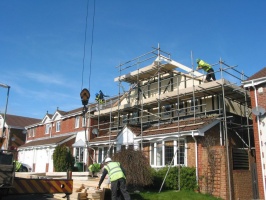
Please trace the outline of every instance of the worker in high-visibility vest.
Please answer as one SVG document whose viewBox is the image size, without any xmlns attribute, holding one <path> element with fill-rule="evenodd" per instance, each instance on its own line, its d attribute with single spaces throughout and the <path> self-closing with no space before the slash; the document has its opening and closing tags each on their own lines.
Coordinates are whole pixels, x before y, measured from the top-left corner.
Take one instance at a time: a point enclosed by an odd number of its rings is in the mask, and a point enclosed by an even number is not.
<svg viewBox="0 0 266 200">
<path fill-rule="evenodd" d="M 214 71 L 211 65 L 207 63 L 200 59 L 197 59 L 196 61 L 198 65 L 196 70 L 202 69 L 207 72 L 206 78 L 206 82 L 209 82 L 213 80 L 214 81 L 216 80 L 215 76 Z"/>
<path fill-rule="evenodd" d="M 15 161 L 15 170 L 18 171 L 19 171 L 22 165 L 19 161 Z"/>
<path fill-rule="evenodd" d="M 103 93 L 100 89 L 99 93 L 96 93 L 95 96 L 96 96 L 95 99 L 99 104 L 103 104 L 105 99 L 103 98 L 106 97 L 110 97 L 107 95 L 103 94 Z"/>
<path fill-rule="evenodd" d="M 129 200 L 131 199 L 129 194 L 127 190 L 126 189 L 126 181 L 125 170 L 124 170 L 119 162 L 113 162 L 111 158 L 109 158 L 109 157 L 105 159 L 105 164 L 102 175 L 98 184 L 97 189 L 100 189 L 100 187 L 103 181 L 107 174 L 109 176 L 111 184 L 112 200 L 116 200 L 118 196 L 118 192 L 120 192 L 123 196 L 125 200 Z"/>
</svg>

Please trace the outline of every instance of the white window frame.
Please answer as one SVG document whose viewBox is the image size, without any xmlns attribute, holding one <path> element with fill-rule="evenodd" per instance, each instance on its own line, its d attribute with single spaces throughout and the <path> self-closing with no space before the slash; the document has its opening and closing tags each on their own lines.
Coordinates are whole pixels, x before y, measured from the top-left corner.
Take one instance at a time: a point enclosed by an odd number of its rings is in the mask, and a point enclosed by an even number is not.
<svg viewBox="0 0 266 200">
<path fill-rule="evenodd" d="M 35 137 L 35 134 L 36 128 L 32 128 L 32 137 Z"/>
<path fill-rule="evenodd" d="M 45 127 L 45 134 L 49 134 L 50 132 L 51 124 L 46 124 Z"/>
<path fill-rule="evenodd" d="M 57 121 L 56 124 L 56 132 L 60 132 L 61 128 L 61 121 Z"/>
<path fill-rule="evenodd" d="M 87 119 L 86 116 L 84 117 L 82 117 L 82 127 L 86 127 L 87 123 Z"/>
<path fill-rule="evenodd" d="M 79 128 L 80 120 L 80 116 L 76 116 L 75 119 L 75 128 Z"/>
<path fill-rule="evenodd" d="M 151 149 L 150 154 L 150 164 L 152 167 L 165 167 L 165 153 L 166 155 L 165 148 L 165 141 L 161 141 L 163 142 L 159 142 L 151 143 L 150 145 Z M 179 146 L 183 145 L 183 151 L 184 155 L 182 155 L 184 162 L 179 164 L 178 161 L 178 151 L 176 155 L 175 154 L 176 150 L 177 152 L 178 146 L 178 139 L 174 140 L 169 140 L 172 141 L 173 141 L 173 148 L 174 146 L 173 152 L 175 156 L 174 160 L 175 161 L 171 164 L 175 166 L 181 165 L 185 165 L 186 166 L 187 151 L 186 148 L 186 140 L 184 139 L 180 139 L 180 143 L 184 143 Z M 159 152 L 157 151 L 160 150 Z M 153 155 L 153 158 L 151 158 L 152 157 Z M 162 147 L 159 147 L 160 146 Z"/>
</svg>

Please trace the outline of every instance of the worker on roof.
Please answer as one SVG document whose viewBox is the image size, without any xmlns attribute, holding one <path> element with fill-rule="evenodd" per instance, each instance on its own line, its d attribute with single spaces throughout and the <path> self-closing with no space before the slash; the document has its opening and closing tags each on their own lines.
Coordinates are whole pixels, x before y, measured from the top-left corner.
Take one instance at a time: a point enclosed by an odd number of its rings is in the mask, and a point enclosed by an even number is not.
<svg viewBox="0 0 266 200">
<path fill-rule="evenodd" d="M 109 177 L 111 182 L 111 186 L 112 200 L 116 200 L 119 194 L 117 193 L 119 192 L 121 193 L 125 200 L 129 200 L 131 199 L 129 194 L 126 189 L 126 181 L 125 170 L 124 170 L 119 162 L 113 162 L 111 158 L 107 157 L 104 162 L 105 164 L 102 175 L 98 184 L 97 189 L 100 189 L 100 187 L 107 174 L 108 174 Z"/>
<path fill-rule="evenodd" d="M 196 61 L 198 65 L 196 70 L 202 69 L 207 72 L 206 78 L 205 82 L 209 82 L 213 80 L 214 81 L 216 80 L 215 76 L 214 71 L 211 65 L 205 62 L 201 59 L 197 59 Z"/>
<path fill-rule="evenodd" d="M 101 90 L 100 89 L 99 93 L 97 93 L 95 94 L 96 98 L 95 99 L 98 103 L 102 104 L 104 101 L 105 100 L 104 97 L 108 97 L 106 94 L 105 96 Z"/>
</svg>

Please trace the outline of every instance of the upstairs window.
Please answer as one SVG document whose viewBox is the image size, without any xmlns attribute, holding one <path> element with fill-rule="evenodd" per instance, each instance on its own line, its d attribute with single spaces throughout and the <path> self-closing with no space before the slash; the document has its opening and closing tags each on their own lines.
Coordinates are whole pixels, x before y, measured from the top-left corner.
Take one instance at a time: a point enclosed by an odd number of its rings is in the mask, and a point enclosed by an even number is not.
<svg viewBox="0 0 266 200">
<path fill-rule="evenodd" d="M 87 122 L 87 118 L 86 117 L 82 117 L 82 127 L 86 127 Z"/>
<path fill-rule="evenodd" d="M 75 128 L 79 128 L 79 126 L 80 116 L 76 116 L 75 121 Z"/>
<path fill-rule="evenodd" d="M 37 128 L 32 128 L 31 132 L 32 130 L 32 137 L 35 137 L 35 129 Z"/>
<path fill-rule="evenodd" d="M 127 124 L 128 119 L 127 115 L 123 115 L 122 118 L 122 123 L 123 125 Z"/>
<path fill-rule="evenodd" d="M 192 98 L 191 100 L 191 111 L 195 111 L 193 110 L 197 111 L 198 109 L 198 99 L 195 99 L 195 102 Z"/>
<path fill-rule="evenodd" d="M 165 105 L 163 108 L 163 117 L 167 117 L 165 118 L 170 117 L 171 117 L 171 105 Z"/>
<path fill-rule="evenodd" d="M 50 124 L 46 124 L 45 130 L 45 134 L 49 134 L 50 133 L 51 125 Z"/>
<path fill-rule="evenodd" d="M 136 124 L 138 121 L 138 112 L 133 112 L 131 115 L 131 120 L 130 120 L 132 124 Z"/>
<path fill-rule="evenodd" d="M 58 121 L 56 123 L 56 132 L 60 132 L 61 127 L 61 123 L 62 122 Z"/>
<path fill-rule="evenodd" d="M 184 102 L 180 102 L 178 105 L 176 102 L 176 114 L 179 115 L 185 114 L 185 109 Z"/>
</svg>

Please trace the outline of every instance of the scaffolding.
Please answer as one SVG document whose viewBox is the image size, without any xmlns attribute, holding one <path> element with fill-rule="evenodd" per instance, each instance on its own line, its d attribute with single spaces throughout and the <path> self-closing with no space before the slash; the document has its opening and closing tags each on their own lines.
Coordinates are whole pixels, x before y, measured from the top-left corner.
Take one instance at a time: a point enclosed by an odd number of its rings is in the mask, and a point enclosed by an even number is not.
<svg viewBox="0 0 266 200">
<path fill-rule="evenodd" d="M 115 67 L 119 72 L 119 76 L 113 80 L 118 83 L 118 95 L 105 100 L 104 104 L 93 104 L 91 109 L 90 118 L 96 119 L 97 123 L 90 126 L 91 129 L 97 128 L 98 138 L 108 143 L 101 143 L 107 145 L 112 146 L 117 135 L 123 128 L 126 124 L 137 125 L 140 129 L 140 144 L 139 148 L 143 151 L 143 143 L 150 143 L 143 138 L 144 129 L 152 126 L 159 130 L 163 125 L 168 124 L 177 123 L 178 132 L 178 149 L 180 144 L 179 139 L 182 136 L 180 130 L 184 121 L 188 119 L 192 119 L 190 126 L 195 126 L 200 124 L 199 119 L 207 118 L 211 116 L 220 119 L 220 144 L 226 147 L 227 156 L 229 154 L 227 125 L 230 124 L 230 127 L 241 140 L 246 148 L 251 149 L 250 119 L 251 117 L 251 102 L 249 96 L 249 92 L 240 86 L 242 82 L 248 78 L 244 73 L 237 70 L 235 66 L 230 66 L 221 59 L 216 63 L 212 65 L 215 69 L 216 81 L 204 83 L 204 79 L 205 75 L 193 69 L 185 66 L 171 59 L 171 55 L 158 47 L 147 53 L 119 65 Z M 230 170 L 228 170 L 229 188 L 231 188 L 231 183 Z M 233 118 L 240 115 L 240 121 L 234 122 Z M 229 158 L 226 165 L 230 169 Z M 245 134 L 239 134 L 239 131 L 245 132 Z M 124 89 L 128 86 L 128 90 Z M 192 134 L 193 139 L 196 140 Z M 230 196 L 232 195 L 230 190 Z"/>
<path fill-rule="evenodd" d="M 230 66 L 220 59 L 219 62 L 213 65 L 220 67 L 214 72 L 217 76 L 220 71 L 219 78 L 215 81 L 204 83 L 203 79 L 205 75 L 172 60 L 170 54 L 163 51 L 159 48 L 154 48 L 154 50 L 136 58 L 121 64 L 116 67 L 119 71 L 119 76 L 113 80 L 118 83 L 118 95 L 105 100 L 104 104 L 92 104 L 90 110 L 90 117 L 98 120 L 96 125 L 92 125 L 91 128 L 97 128 L 99 136 L 107 132 L 117 132 L 121 130 L 125 124 L 153 125 L 157 124 L 159 129 L 162 123 L 177 121 L 191 118 L 203 117 L 217 112 L 226 124 L 227 117 L 225 105 L 228 101 L 237 103 L 240 109 L 234 112 L 239 115 L 244 117 L 247 121 L 237 124 L 243 128 L 243 123 L 248 129 L 251 104 L 248 91 L 238 86 L 246 77 L 243 72 L 240 72 L 235 69 L 238 66 Z M 217 104 L 212 103 L 208 106 L 207 99 L 218 102 Z M 221 139 L 221 145 L 224 145 L 225 135 Z M 232 76 L 236 82 L 229 81 L 225 78 L 231 79 Z M 125 82 L 129 89 L 125 91 Z M 140 67 L 147 64 L 146 67 Z M 123 76 L 121 72 L 125 72 Z"/>
</svg>

